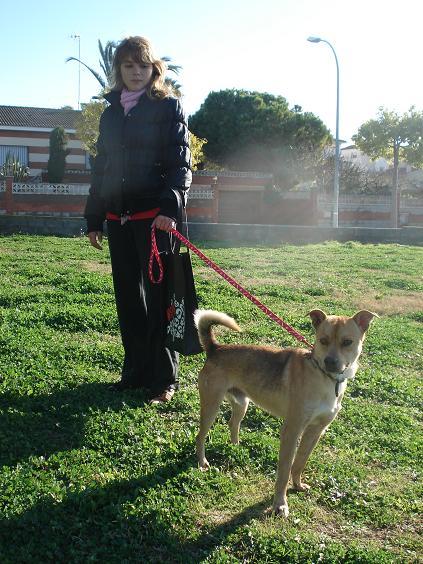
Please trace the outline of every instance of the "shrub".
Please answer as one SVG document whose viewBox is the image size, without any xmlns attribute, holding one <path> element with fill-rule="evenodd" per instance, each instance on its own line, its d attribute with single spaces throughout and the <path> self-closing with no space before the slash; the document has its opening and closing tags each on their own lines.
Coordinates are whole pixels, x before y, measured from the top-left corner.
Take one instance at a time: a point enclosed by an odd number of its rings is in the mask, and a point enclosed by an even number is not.
<svg viewBox="0 0 423 564">
<path fill-rule="evenodd" d="M 13 180 L 16 182 L 19 182 L 23 180 L 28 176 L 29 172 L 26 166 L 21 164 L 17 158 L 9 153 L 6 155 L 6 159 L 4 163 L 0 168 L 0 177 L 13 176 Z"/>
<path fill-rule="evenodd" d="M 57 127 L 50 133 L 50 147 L 48 165 L 48 181 L 52 183 L 58 183 L 62 182 L 64 176 L 66 160 L 66 156 L 69 154 L 70 150 L 66 148 L 68 140 L 63 127 Z"/>
</svg>

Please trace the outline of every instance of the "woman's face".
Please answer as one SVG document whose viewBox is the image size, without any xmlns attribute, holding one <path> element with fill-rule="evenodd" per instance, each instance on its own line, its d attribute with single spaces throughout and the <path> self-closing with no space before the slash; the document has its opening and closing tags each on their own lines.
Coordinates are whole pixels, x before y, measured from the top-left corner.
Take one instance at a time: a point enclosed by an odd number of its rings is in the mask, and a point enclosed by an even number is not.
<svg viewBox="0 0 423 564">
<path fill-rule="evenodd" d="M 129 91 L 138 91 L 148 86 L 151 80 L 153 73 L 153 65 L 149 63 L 137 63 L 128 57 L 121 63 L 120 69 L 123 83 Z"/>
</svg>

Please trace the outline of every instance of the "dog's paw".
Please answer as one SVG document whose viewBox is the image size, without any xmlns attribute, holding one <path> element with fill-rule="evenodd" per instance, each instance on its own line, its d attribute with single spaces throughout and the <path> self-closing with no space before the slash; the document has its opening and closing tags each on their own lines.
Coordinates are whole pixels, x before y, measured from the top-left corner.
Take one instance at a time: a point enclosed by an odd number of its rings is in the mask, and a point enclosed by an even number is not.
<svg viewBox="0 0 423 564">
<path fill-rule="evenodd" d="M 289 510 L 288 505 L 286 502 L 285 504 L 279 505 L 274 505 L 273 508 L 273 513 L 278 516 L 285 518 L 287 518 L 289 514 Z"/>
<path fill-rule="evenodd" d="M 296 491 L 303 492 L 310 490 L 310 486 L 307 484 L 303 482 L 299 482 L 301 483 L 294 483 L 293 486 Z"/>
</svg>

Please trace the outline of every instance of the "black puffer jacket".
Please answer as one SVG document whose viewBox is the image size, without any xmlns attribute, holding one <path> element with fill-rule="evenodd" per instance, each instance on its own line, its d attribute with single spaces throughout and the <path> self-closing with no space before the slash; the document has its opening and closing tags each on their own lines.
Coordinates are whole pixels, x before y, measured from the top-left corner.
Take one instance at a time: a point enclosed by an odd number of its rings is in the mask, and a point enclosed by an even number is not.
<svg viewBox="0 0 423 564">
<path fill-rule="evenodd" d="M 84 215 L 87 220 L 87 231 L 101 231 L 106 212 L 110 212 L 119 215 L 133 213 L 159 207 L 164 215 L 175 217 L 176 203 L 172 188 L 187 191 L 190 186 L 192 177 L 188 127 L 180 101 L 174 98 L 167 98 L 160 100 L 152 100 L 145 94 L 141 96 L 137 105 L 125 116 L 120 101 L 120 91 L 111 91 L 105 97 L 110 103 L 101 116 L 97 153 L 92 173 L 92 180 Z"/>
</svg>

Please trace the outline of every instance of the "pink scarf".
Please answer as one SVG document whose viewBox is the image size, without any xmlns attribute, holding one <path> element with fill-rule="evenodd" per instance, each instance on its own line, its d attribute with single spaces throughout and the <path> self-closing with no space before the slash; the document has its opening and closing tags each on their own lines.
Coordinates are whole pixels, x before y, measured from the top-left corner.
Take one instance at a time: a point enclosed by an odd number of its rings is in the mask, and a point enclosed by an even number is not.
<svg viewBox="0 0 423 564">
<path fill-rule="evenodd" d="M 128 91 L 125 87 L 121 93 L 120 102 L 124 109 L 124 115 L 127 115 L 130 110 L 137 105 L 140 96 L 144 93 L 146 89 L 144 88 L 138 91 Z"/>
</svg>

